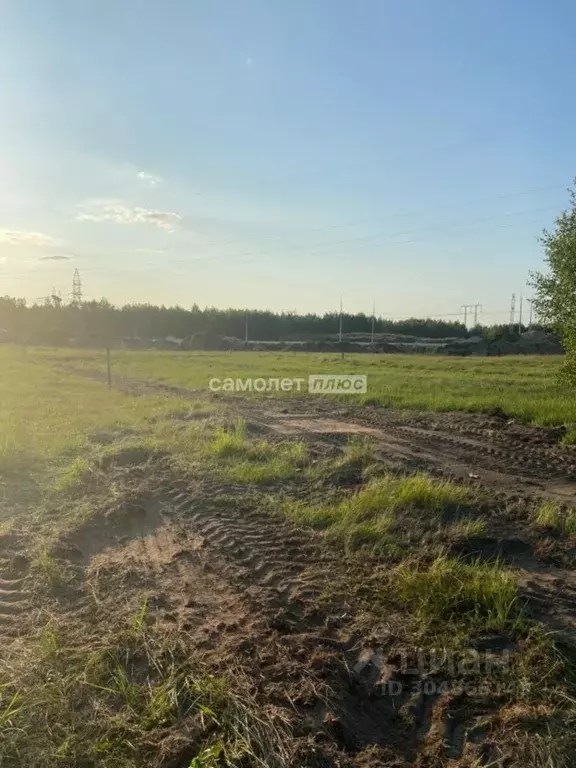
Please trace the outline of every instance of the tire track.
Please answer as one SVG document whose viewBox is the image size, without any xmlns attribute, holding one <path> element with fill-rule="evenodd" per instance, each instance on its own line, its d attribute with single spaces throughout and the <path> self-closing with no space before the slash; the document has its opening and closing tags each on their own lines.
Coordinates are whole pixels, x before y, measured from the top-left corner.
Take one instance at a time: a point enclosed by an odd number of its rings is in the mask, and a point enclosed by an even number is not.
<svg viewBox="0 0 576 768">
<path fill-rule="evenodd" d="M 323 588 L 312 566 L 326 557 L 308 534 L 301 532 L 284 521 L 245 507 L 240 498 L 227 497 L 217 501 L 198 503 L 186 493 L 177 491 L 169 493 L 170 503 L 181 524 L 186 522 L 201 539 L 222 555 L 225 561 L 224 569 L 227 577 L 243 586 L 257 586 L 273 591 L 274 603 L 313 599 Z"/>
<path fill-rule="evenodd" d="M 467 417 L 473 422 L 473 415 L 450 414 L 456 422 L 453 430 L 440 417 L 436 423 L 430 415 L 425 416 L 415 413 L 413 420 L 408 414 L 378 410 L 369 413 L 364 409 L 349 409 L 334 403 L 328 415 L 325 404 L 318 404 L 316 411 L 311 411 L 309 403 L 297 401 L 290 402 L 290 411 L 285 408 L 255 409 L 254 404 L 245 400 L 235 407 L 236 412 L 271 435 L 306 439 L 316 444 L 341 445 L 346 442 L 345 424 L 349 425 L 349 435 L 366 433 L 373 442 L 376 454 L 381 460 L 397 463 L 410 469 L 426 470 L 453 477 L 476 478 L 487 487 L 522 496 L 541 495 L 565 502 L 576 497 L 576 453 L 569 447 L 560 446 L 544 441 L 536 428 L 525 428 L 525 433 L 517 434 L 506 429 L 471 427 L 459 423 Z"/>
<path fill-rule="evenodd" d="M 8 557 L 1 557 L 0 562 L 0 634 L 13 635 L 18 633 L 21 621 L 30 609 L 29 594 L 25 587 L 25 578 L 21 573 L 21 569 L 15 567 Z"/>
</svg>

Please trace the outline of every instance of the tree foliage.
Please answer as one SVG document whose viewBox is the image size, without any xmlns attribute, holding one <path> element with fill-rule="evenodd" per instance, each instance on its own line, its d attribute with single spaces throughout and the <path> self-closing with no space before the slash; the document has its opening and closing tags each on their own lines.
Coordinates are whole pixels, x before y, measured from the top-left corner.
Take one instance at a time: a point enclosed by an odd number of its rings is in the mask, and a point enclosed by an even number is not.
<svg viewBox="0 0 576 768">
<path fill-rule="evenodd" d="M 561 338 L 566 354 L 566 360 L 562 370 L 562 378 L 569 383 L 576 384 L 576 189 L 571 189 L 570 194 L 570 207 L 558 216 L 554 230 L 544 230 L 541 240 L 545 253 L 545 262 L 548 268 L 547 272 L 537 272 L 531 274 L 531 283 L 535 290 L 534 307 L 541 321 L 552 326 Z"/>
<path fill-rule="evenodd" d="M 7 340 L 19 343 L 59 345 L 74 339 L 76 343 L 100 345 L 116 343 L 128 339 L 160 339 L 170 336 L 185 338 L 201 333 L 217 336 L 244 338 L 247 314 L 250 340 L 279 341 L 321 339 L 336 339 L 339 326 L 339 313 L 316 314 L 276 313 L 265 310 L 220 309 L 212 307 L 200 308 L 195 303 L 190 309 L 143 304 L 115 307 L 105 300 L 58 306 L 49 301 L 29 306 L 22 300 L 0 296 L 0 331 Z M 375 332 L 411 335 L 417 337 L 441 338 L 452 337 L 464 338 L 469 334 L 461 322 L 417 318 L 396 321 L 377 318 L 375 324 Z M 362 334 L 370 336 L 373 318 L 361 313 L 343 315 L 343 328 L 346 334 Z"/>
</svg>

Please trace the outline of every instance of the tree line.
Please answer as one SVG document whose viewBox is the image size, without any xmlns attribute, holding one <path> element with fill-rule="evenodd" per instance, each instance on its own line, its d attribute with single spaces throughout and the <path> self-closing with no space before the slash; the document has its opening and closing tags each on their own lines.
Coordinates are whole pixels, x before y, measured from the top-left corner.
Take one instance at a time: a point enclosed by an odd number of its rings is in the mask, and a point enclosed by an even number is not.
<svg viewBox="0 0 576 768">
<path fill-rule="evenodd" d="M 189 309 L 178 306 L 170 307 L 145 304 L 133 304 L 117 307 L 106 300 L 84 302 L 80 304 L 64 304 L 55 300 L 48 300 L 42 304 L 27 305 L 24 300 L 5 296 L 0 298 L 0 334 L 4 340 L 19 343 L 56 345 L 76 342 L 80 344 L 107 344 L 139 339 L 144 340 L 160 339 L 172 336 L 181 339 L 200 333 L 244 339 L 247 331 L 251 341 L 302 341 L 314 339 L 335 339 L 339 331 L 340 316 L 337 312 L 318 314 L 278 313 L 266 310 L 219 309 L 212 307 L 201 308 L 195 304 Z M 470 333 L 461 322 L 421 318 L 398 320 L 375 318 L 374 333 L 402 334 L 436 339 L 447 337 L 466 338 Z M 370 334 L 372 330 L 372 318 L 362 313 L 354 314 L 345 313 L 342 317 L 342 327 L 345 334 Z"/>
</svg>

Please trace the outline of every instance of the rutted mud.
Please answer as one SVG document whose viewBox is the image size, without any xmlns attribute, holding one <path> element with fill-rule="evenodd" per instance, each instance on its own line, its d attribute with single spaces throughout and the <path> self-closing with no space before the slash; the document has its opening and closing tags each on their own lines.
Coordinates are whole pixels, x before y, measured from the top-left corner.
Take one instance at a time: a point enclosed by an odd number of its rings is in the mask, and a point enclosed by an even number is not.
<svg viewBox="0 0 576 768">
<path fill-rule="evenodd" d="M 563 427 L 534 427 L 522 424 L 497 409 L 486 413 L 448 412 L 435 413 L 370 406 L 359 406 L 321 397 L 259 398 L 223 395 L 121 376 L 115 384 L 133 394 L 154 393 L 211 400 L 222 403 L 262 431 L 279 438 L 293 436 L 340 446 L 353 436 L 365 436 L 374 441 L 377 454 L 383 461 L 409 470 L 422 469 L 432 473 L 472 481 L 510 496 L 553 498 L 563 503 L 576 503 L 576 446 L 559 445 L 565 431 Z M 77 374 L 104 381 L 100 372 L 68 366 L 67 369 Z"/>
<path fill-rule="evenodd" d="M 336 580 L 346 582 L 348 565 L 309 535 L 282 519 L 274 520 L 244 500 L 240 489 L 229 488 L 221 493 L 207 484 L 189 488 L 173 483 L 162 483 L 152 504 L 159 517 L 156 529 L 133 530 L 127 541 L 113 537 L 88 559 L 87 581 L 102 614 L 123 588 L 124 599 L 128 599 L 129 584 L 146 590 L 157 621 L 187 635 L 213 668 L 240 666 L 259 684 L 262 700 L 281 709 L 303 743 L 299 766 L 434 765 L 425 760 L 445 761 L 475 749 L 474 734 L 479 721 L 496 707 L 470 695 L 463 707 L 449 696 L 424 693 L 421 678 L 404 675 L 394 654 L 375 667 L 356 628 L 355 606 L 343 599 L 325 599 L 326 590 Z M 393 695 L 382 694 L 382 681 L 399 683 L 401 690 Z"/>
<path fill-rule="evenodd" d="M 331 442 L 338 444 L 355 435 L 365 435 L 373 442 L 376 455 L 384 461 L 410 470 L 423 469 L 434 473 L 474 482 L 510 495 L 554 498 L 564 503 L 576 502 L 576 447 L 555 444 L 559 431 L 522 425 L 499 417 L 482 414 L 453 413 L 437 414 L 369 407 L 353 407 L 322 400 L 299 399 L 266 401 L 266 407 L 251 399 L 227 398 L 227 405 L 271 433 Z"/>
</svg>

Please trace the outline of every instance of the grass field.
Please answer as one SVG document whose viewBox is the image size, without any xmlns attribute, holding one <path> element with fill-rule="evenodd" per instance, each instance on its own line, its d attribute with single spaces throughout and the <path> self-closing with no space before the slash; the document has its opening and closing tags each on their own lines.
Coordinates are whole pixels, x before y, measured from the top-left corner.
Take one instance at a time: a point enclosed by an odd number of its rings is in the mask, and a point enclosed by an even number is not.
<svg viewBox="0 0 576 768">
<path fill-rule="evenodd" d="M 113 352 L 114 377 L 164 382 L 199 392 L 165 395 L 151 388 L 111 388 L 81 372 L 106 372 L 102 352 L 2 348 L 0 357 L 0 766 L 207 768 L 310 765 L 372 766 L 375 746 L 385 744 L 396 722 L 383 720 L 366 754 L 342 738 L 346 713 L 333 717 L 327 701 L 343 686 L 342 702 L 349 702 L 352 657 L 344 641 L 334 641 L 333 627 L 342 627 L 342 637 L 372 636 L 385 621 L 397 648 L 438 647 L 461 653 L 479 638 L 513 647 L 511 666 L 496 667 L 508 694 L 495 694 L 491 739 L 516 756 L 510 766 L 562 766 L 574 750 L 576 678 L 573 654 L 558 647 L 552 634 L 526 610 L 515 566 L 491 555 L 480 559 L 476 546 L 509 523 L 522 526 L 510 536 L 533 535 L 572 552 L 575 511 L 553 502 L 509 509 L 484 489 L 410 468 L 399 471 L 378 460 L 369 441 L 354 438 L 337 446 L 258 432 L 217 398 L 205 399 L 209 378 L 301 377 L 322 372 L 367 373 L 369 401 L 431 410 L 500 408 L 523 419 L 548 424 L 576 422 L 576 409 L 568 392 L 554 388 L 558 359 L 516 358 L 471 360 L 400 356 L 332 357 L 324 355 Z M 269 578 L 284 558 L 281 584 L 297 561 L 306 575 L 306 587 L 321 578 L 318 598 L 289 598 L 278 619 L 278 590 L 269 597 Z M 425 737 L 414 735 L 417 754 L 398 752 L 406 764 L 447 765 L 445 731 L 439 726 Z M 430 700 L 438 723 L 452 720 L 461 694 Z M 352 706 L 372 723 L 384 715 L 372 693 Z M 417 708 L 406 712 L 402 727 L 425 733 Z M 355 759 L 319 757 L 319 751 L 342 749 Z M 323 713 L 311 730 L 298 711 Z M 236 556 L 243 565 L 238 578 L 225 569 Z M 480 765 L 469 753 L 451 766 Z M 2 634 L 14 618 L 21 635 Z M 493 683 L 470 674 L 458 683 Z M 320 548 L 316 557 L 306 554 L 309 541 Z"/>
<path fill-rule="evenodd" d="M 113 354 L 114 374 L 152 380 L 207 392 L 211 378 L 305 377 L 315 373 L 338 373 L 365 374 L 368 378 L 368 395 L 355 397 L 356 402 L 376 402 L 382 405 L 436 411 L 459 410 L 479 411 L 499 407 L 506 413 L 527 422 L 542 425 L 576 424 L 576 399 L 572 390 L 556 385 L 556 376 L 562 361 L 560 357 L 512 356 L 497 358 L 460 358 L 417 355 L 346 355 L 343 361 L 339 355 L 296 353 L 139 352 L 115 350 Z M 84 352 L 74 363 L 104 369 L 103 353 Z M 43 351 L 35 353 L 42 356 L 61 353 Z M 67 351 L 63 355 L 78 357 L 78 353 Z"/>
</svg>

